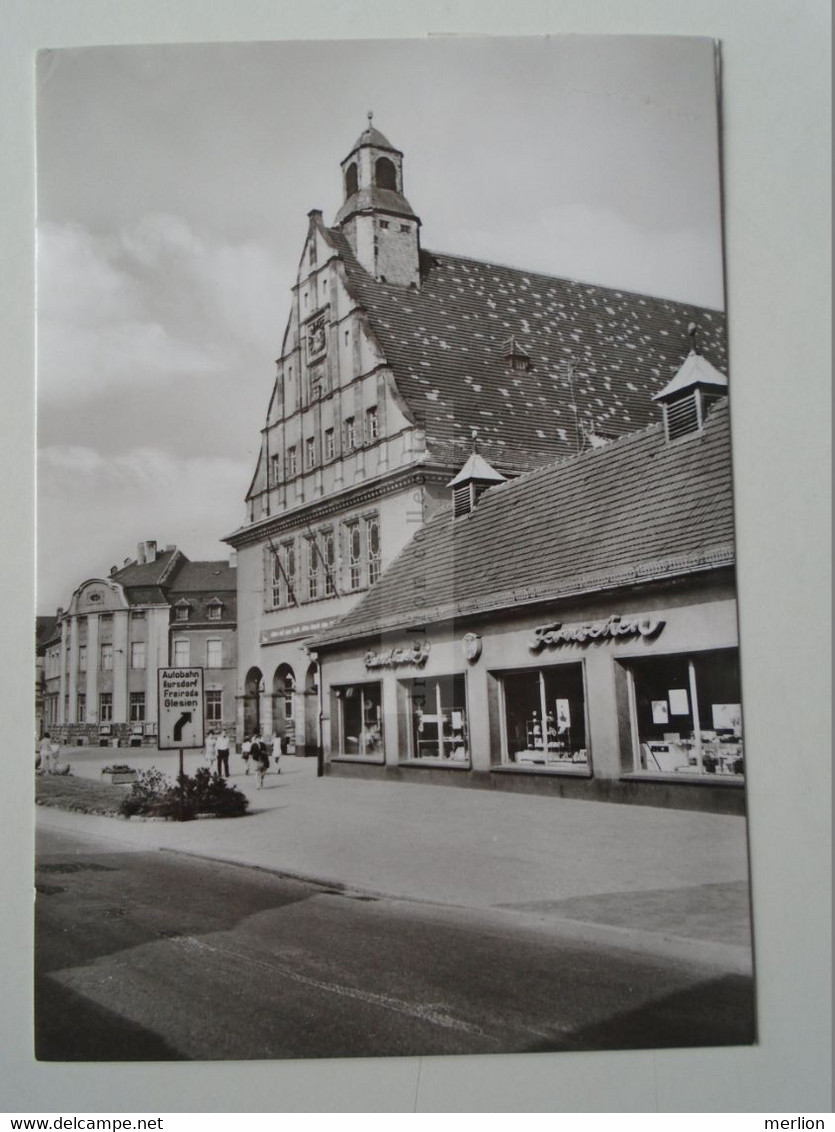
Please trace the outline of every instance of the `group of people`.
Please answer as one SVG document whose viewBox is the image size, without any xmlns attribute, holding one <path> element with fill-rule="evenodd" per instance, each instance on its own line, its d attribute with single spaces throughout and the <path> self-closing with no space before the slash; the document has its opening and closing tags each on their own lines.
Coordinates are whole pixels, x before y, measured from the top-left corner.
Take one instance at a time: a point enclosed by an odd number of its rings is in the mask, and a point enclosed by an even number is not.
<svg viewBox="0 0 835 1132">
<path fill-rule="evenodd" d="M 262 789 L 264 778 L 269 768 L 271 758 L 275 760 L 276 772 L 281 773 L 280 756 L 285 749 L 285 741 L 275 734 L 265 738 L 257 731 L 242 742 L 241 755 L 245 764 L 245 774 L 249 775 L 251 766 L 255 768 L 258 789 Z M 218 735 L 212 729 L 206 738 L 205 749 L 206 759 L 210 766 L 216 766 L 218 775 L 228 777 L 230 773 L 229 766 L 230 740 L 226 730 L 222 728 Z"/>
</svg>

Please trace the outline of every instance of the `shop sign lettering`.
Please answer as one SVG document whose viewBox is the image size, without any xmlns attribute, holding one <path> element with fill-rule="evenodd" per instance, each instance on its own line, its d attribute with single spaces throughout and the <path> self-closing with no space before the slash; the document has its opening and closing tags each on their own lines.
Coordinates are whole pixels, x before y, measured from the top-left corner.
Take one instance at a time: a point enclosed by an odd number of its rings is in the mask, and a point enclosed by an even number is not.
<svg viewBox="0 0 835 1132">
<path fill-rule="evenodd" d="M 620 615 L 613 615 L 606 620 L 572 625 L 564 625 L 559 622 L 536 627 L 529 643 L 530 650 L 536 652 L 546 646 L 551 647 L 573 644 L 586 644 L 597 640 L 614 639 L 638 636 L 648 638 L 656 636 L 664 626 L 664 620 L 647 616 L 624 620 Z"/>
<path fill-rule="evenodd" d="M 393 648 L 384 652 L 366 651 L 364 658 L 364 664 L 367 669 L 392 668 L 403 666 L 421 666 L 425 664 L 430 652 L 430 643 L 417 641 L 410 648 Z"/>
</svg>

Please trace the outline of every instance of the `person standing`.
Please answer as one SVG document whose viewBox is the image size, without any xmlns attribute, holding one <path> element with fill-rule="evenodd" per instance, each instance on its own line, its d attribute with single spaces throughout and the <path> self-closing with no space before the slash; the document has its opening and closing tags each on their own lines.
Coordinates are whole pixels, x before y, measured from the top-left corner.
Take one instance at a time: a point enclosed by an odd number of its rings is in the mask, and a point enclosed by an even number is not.
<svg viewBox="0 0 835 1132">
<path fill-rule="evenodd" d="M 221 730 L 216 742 L 217 764 L 217 774 L 223 777 L 229 777 L 230 773 L 229 766 L 229 759 L 230 741 L 225 728 Z"/>
<path fill-rule="evenodd" d="M 276 767 L 276 773 L 281 773 L 280 760 L 280 756 L 282 752 L 282 739 L 277 733 L 273 732 L 271 739 L 271 751 Z"/>
<path fill-rule="evenodd" d="M 36 762 L 36 769 L 40 769 L 44 773 L 48 771 L 50 760 L 51 736 L 47 731 L 43 736 L 40 741 L 38 752 L 38 758 Z"/>
<path fill-rule="evenodd" d="M 252 737 L 250 757 L 255 766 L 258 781 L 257 788 L 262 790 L 264 778 L 269 766 L 269 753 L 266 742 L 262 741 L 259 734 L 255 733 Z"/>
<path fill-rule="evenodd" d="M 210 769 L 213 769 L 216 763 L 217 753 L 217 736 L 212 728 L 206 737 L 205 744 L 205 757 Z"/>
</svg>

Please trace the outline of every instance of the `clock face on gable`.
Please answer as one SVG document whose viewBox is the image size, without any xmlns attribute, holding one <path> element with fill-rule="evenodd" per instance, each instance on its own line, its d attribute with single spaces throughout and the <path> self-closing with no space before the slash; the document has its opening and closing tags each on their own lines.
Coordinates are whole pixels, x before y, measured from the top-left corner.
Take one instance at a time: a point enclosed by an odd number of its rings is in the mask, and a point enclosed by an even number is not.
<svg viewBox="0 0 835 1132">
<path fill-rule="evenodd" d="M 313 360 L 317 358 L 325 352 L 327 342 L 325 316 L 321 314 L 311 322 L 307 328 L 307 338 L 306 336 L 308 360 Z"/>
</svg>

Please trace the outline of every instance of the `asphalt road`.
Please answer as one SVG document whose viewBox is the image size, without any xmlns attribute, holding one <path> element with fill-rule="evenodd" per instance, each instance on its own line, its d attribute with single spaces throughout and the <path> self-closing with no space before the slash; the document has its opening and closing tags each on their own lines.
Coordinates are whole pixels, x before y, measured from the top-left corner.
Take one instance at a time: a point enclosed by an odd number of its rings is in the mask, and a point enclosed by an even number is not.
<svg viewBox="0 0 835 1132">
<path fill-rule="evenodd" d="M 41 830 L 37 846 L 36 1053 L 41 1061 L 210 1060 L 493 1053 L 740 1044 L 754 1039 L 753 980 L 699 963 L 560 936 L 559 924 L 532 925 L 522 918 L 373 897 L 291 880 L 264 871 L 161 851 L 108 851 L 97 841 Z"/>
</svg>

